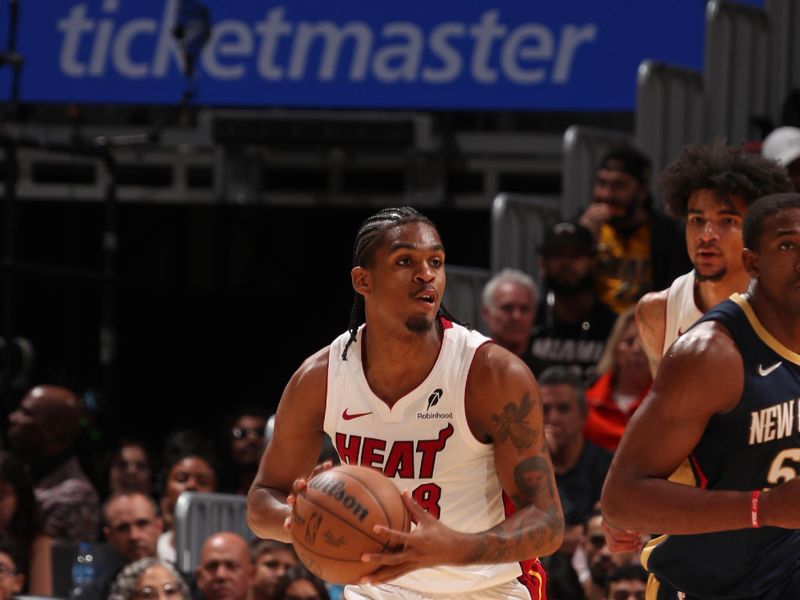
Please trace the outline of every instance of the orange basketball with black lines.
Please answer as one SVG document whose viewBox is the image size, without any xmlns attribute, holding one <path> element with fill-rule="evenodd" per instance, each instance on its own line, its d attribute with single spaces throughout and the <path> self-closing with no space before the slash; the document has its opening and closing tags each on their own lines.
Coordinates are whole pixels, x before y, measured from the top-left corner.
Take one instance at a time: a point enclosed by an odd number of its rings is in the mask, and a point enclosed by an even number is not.
<svg viewBox="0 0 800 600">
<path fill-rule="evenodd" d="M 393 483 L 376 470 L 362 466 L 340 465 L 316 475 L 308 483 L 307 489 L 297 496 L 292 515 L 290 528 L 294 547 L 299 558 L 310 571 L 328 582 L 342 584 L 357 583 L 360 577 L 378 568 L 377 564 L 361 562 L 361 556 L 365 553 L 392 552 L 401 549 L 398 541 L 385 534 L 373 533 L 373 525 L 382 525 L 394 530 L 410 531 L 410 519 L 399 491 Z"/>
</svg>

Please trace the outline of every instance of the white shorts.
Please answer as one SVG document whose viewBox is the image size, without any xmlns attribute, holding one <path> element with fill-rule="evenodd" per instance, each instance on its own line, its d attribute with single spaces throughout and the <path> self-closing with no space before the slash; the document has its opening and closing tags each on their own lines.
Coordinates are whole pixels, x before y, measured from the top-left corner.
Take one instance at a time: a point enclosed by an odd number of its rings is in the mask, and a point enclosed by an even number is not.
<svg viewBox="0 0 800 600">
<path fill-rule="evenodd" d="M 531 591 L 516 579 L 498 585 L 473 592 L 467 592 L 455 594 L 441 593 L 425 593 L 388 584 L 375 585 L 345 586 L 343 596 L 345 600 L 449 600 L 453 599 L 464 600 L 503 600 L 507 599 L 522 600 L 532 600 Z"/>
</svg>

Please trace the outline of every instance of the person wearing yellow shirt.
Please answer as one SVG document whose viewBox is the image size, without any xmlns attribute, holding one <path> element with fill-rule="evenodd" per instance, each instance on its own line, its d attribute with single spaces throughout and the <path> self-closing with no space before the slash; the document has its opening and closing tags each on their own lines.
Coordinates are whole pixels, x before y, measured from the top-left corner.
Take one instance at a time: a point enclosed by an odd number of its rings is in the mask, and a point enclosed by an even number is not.
<svg viewBox="0 0 800 600">
<path fill-rule="evenodd" d="M 618 314 L 633 304 L 648 291 L 665 287 L 677 276 L 690 267 L 684 247 L 681 230 L 677 223 L 653 210 L 650 183 L 652 168 L 649 158 L 630 145 L 610 149 L 603 157 L 596 170 L 592 201 L 579 218 L 579 222 L 592 231 L 597 241 L 598 255 L 597 289 L 599 298 Z"/>
</svg>

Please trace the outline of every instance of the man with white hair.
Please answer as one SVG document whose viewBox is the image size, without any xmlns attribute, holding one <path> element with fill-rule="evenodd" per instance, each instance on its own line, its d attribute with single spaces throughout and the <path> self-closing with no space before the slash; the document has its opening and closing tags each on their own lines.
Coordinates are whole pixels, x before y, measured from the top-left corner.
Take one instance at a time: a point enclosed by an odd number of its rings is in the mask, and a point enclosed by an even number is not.
<svg viewBox="0 0 800 600">
<path fill-rule="evenodd" d="M 483 289 L 481 314 L 488 328 L 488 335 L 499 345 L 520 357 L 530 365 L 530 341 L 535 319 L 535 309 L 538 299 L 538 288 L 532 278 L 523 272 L 515 269 L 503 269 L 489 280 Z"/>
<path fill-rule="evenodd" d="M 776 161 L 786 168 L 795 190 L 800 192 L 800 128 L 787 126 L 774 129 L 765 139 L 762 146 L 762 155 L 766 158 Z"/>
</svg>

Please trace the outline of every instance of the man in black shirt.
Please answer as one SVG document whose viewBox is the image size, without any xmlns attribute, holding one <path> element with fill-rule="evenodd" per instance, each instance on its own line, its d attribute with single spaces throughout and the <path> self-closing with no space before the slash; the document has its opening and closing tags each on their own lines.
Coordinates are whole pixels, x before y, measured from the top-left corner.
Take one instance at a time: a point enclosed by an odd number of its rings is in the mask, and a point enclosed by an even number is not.
<svg viewBox="0 0 800 600">
<path fill-rule="evenodd" d="M 580 540 L 583 524 L 599 501 L 603 485 L 612 457 L 609 452 L 594 445 L 584 439 L 583 432 L 586 419 L 586 407 L 581 379 L 564 367 L 555 366 L 548 369 L 538 378 L 543 410 L 545 435 L 552 459 L 558 491 L 563 508 L 566 527 L 562 551 L 571 554 Z"/>
<path fill-rule="evenodd" d="M 532 340 L 529 366 L 537 378 L 546 368 L 557 365 L 568 367 L 587 384 L 594 378 L 596 365 L 600 358 L 617 315 L 595 296 L 595 278 L 597 266 L 597 250 L 593 236 L 588 229 L 576 223 L 562 222 L 556 224 L 547 231 L 544 242 L 540 248 L 541 262 L 545 291 L 539 305 Z"/>
</svg>

